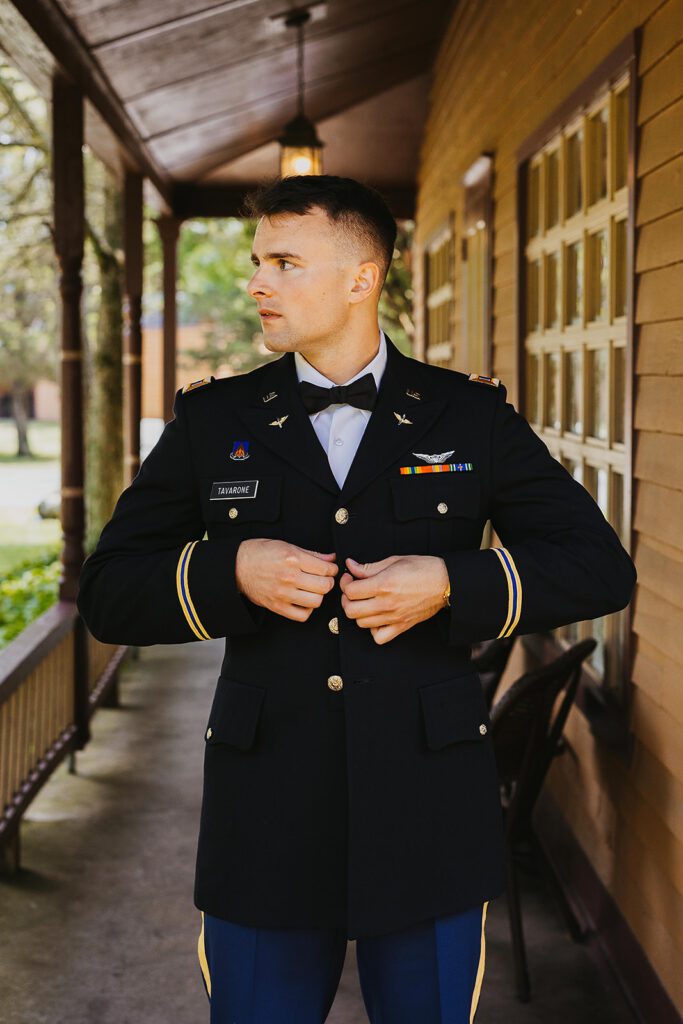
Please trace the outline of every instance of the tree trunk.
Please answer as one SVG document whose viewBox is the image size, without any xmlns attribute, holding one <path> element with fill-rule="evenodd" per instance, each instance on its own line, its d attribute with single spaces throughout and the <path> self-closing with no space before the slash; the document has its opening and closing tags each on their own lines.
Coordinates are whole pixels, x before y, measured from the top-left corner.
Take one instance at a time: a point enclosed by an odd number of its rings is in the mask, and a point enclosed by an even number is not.
<svg viewBox="0 0 683 1024">
<path fill-rule="evenodd" d="M 110 517 L 123 487 L 123 444 L 122 435 L 123 419 L 122 386 L 122 270 L 117 254 L 121 247 L 122 194 L 117 184 L 107 172 L 104 187 L 105 224 L 103 239 L 98 239 L 93 232 L 88 232 L 98 262 L 101 288 L 95 343 L 89 346 L 89 378 L 86 447 L 86 526 L 85 547 L 88 554 L 94 547 L 102 529 Z"/>
<path fill-rule="evenodd" d="M 14 382 L 12 388 L 12 414 L 15 422 L 17 433 L 17 449 L 16 453 L 18 457 L 32 457 L 28 436 L 28 394 L 26 389 L 20 382 Z"/>
</svg>

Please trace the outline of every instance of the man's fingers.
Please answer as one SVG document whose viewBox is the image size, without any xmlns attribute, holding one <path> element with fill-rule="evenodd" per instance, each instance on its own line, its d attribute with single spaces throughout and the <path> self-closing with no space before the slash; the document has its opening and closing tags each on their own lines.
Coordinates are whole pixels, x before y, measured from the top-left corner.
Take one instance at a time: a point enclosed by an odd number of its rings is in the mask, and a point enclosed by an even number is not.
<svg viewBox="0 0 683 1024">
<path fill-rule="evenodd" d="M 391 555 L 377 562 L 360 563 L 349 557 L 346 559 L 346 563 L 349 568 L 354 574 L 363 578 L 369 577 L 377 574 L 387 568 L 402 556 Z"/>
<path fill-rule="evenodd" d="M 347 617 L 354 619 L 375 615 L 383 615 L 386 622 L 387 611 L 382 605 L 381 601 L 375 597 L 362 600 L 349 600 L 342 596 L 342 606 Z"/>
<path fill-rule="evenodd" d="M 299 568 L 306 572 L 321 576 L 335 576 L 339 568 L 335 561 L 336 553 L 320 553 L 307 549 L 292 545 L 299 553 Z"/>
<path fill-rule="evenodd" d="M 393 639 L 404 630 L 395 624 L 390 625 L 383 625 L 372 629 L 373 638 L 377 644 L 382 644 L 388 642 Z"/>
<path fill-rule="evenodd" d="M 286 602 L 308 608 L 319 607 L 322 602 L 323 594 L 305 589 L 295 589 L 289 589 L 284 598 Z"/>
<path fill-rule="evenodd" d="M 382 581 L 375 576 L 371 576 L 366 579 L 355 579 L 351 578 L 343 583 L 343 592 L 350 600 L 354 601 L 377 596 L 382 587 Z"/>
<path fill-rule="evenodd" d="M 295 587 L 300 590 L 311 592 L 318 594 L 327 594 L 334 586 L 335 581 L 333 577 L 311 573 L 306 571 L 299 571 L 293 582 Z"/>
<path fill-rule="evenodd" d="M 277 614 L 289 619 L 302 622 L 307 620 L 311 613 L 311 608 L 306 608 L 291 604 L 286 604 L 277 609 Z"/>
</svg>

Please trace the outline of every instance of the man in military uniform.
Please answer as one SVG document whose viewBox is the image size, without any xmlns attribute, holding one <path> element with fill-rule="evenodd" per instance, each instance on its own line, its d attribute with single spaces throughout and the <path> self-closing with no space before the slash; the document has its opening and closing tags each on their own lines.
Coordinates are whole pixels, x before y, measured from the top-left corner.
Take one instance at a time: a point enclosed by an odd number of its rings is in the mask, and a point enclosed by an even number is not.
<svg viewBox="0 0 683 1024">
<path fill-rule="evenodd" d="M 320 1024 L 328 1014 L 342 970 L 347 939 L 355 939 L 360 983 L 370 1021 L 386 1024 L 469 1024 L 474 1017 L 484 972 L 486 907 L 504 888 L 502 819 L 487 706 L 470 659 L 472 642 L 533 632 L 618 611 L 630 601 L 636 577 L 632 561 L 589 493 L 568 474 L 511 404 L 499 379 L 437 368 L 404 356 L 377 324 L 378 299 L 395 246 L 396 223 L 378 193 L 350 179 L 302 175 L 265 184 L 249 197 L 247 212 L 258 217 L 248 291 L 258 304 L 267 349 L 282 356 L 245 375 L 192 382 L 175 395 L 174 417 L 124 493 L 82 571 L 78 607 L 93 634 L 106 643 L 143 645 L 227 638 L 205 732 L 204 781 L 194 899 L 201 916 L 198 952 L 213 1024 Z M 503 545 L 479 548 L 489 518 Z"/>
</svg>

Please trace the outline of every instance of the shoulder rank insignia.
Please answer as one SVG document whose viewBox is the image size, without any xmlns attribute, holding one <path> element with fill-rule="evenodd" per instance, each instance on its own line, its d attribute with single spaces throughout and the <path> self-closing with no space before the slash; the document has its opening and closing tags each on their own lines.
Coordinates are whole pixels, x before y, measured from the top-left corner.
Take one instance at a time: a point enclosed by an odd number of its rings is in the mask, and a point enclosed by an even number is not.
<svg viewBox="0 0 683 1024">
<path fill-rule="evenodd" d="M 496 387 L 500 385 L 500 378 L 471 373 L 468 378 L 469 381 L 487 384 Z"/>
<path fill-rule="evenodd" d="M 182 389 L 183 394 L 196 389 L 202 386 L 210 383 L 214 381 L 214 376 L 212 376 L 188 383 Z"/>
</svg>

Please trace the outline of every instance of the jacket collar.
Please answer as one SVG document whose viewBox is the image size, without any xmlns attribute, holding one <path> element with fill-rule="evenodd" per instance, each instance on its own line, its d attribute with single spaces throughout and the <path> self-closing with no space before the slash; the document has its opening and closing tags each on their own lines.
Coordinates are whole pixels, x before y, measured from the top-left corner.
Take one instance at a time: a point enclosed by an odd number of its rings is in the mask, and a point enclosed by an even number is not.
<svg viewBox="0 0 683 1024">
<path fill-rule="evenodd" d="M 235 409 L 235 413 L 247 424 L 256 438 L 321 486 L 339 497 L 340 502 L 348 501 L 373 482 L 382 471 L 405 451 L 410 450 L 446 407 L 447 399 L 434 393 L 432 380 L 428 382 L 419 362 L 403 355 L 385 332 L 387 360 L 378 391 L 377 400 L 342 488 L 338 484 L 330 468 L 327 454 L 320 443 L 301 399 L 293 352 L 288 352 L 267 365 L 248 404 Z"/>
</svg>

